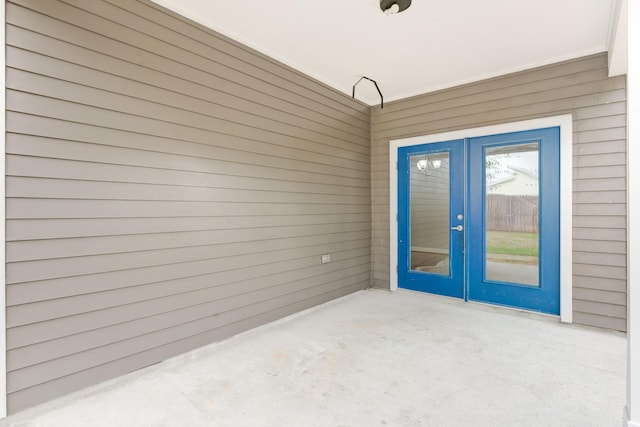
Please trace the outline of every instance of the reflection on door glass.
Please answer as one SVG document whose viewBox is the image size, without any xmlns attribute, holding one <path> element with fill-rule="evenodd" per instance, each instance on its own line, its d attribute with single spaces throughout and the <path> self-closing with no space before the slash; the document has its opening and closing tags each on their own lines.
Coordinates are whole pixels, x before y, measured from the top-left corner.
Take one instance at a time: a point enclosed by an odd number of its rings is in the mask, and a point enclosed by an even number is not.
<svg viewBox="0 0 640 427">
<path fill-rule="evenodd" d="M 450 276 L 449 245 L 450 232 L 449 171 L 449 152 L 410 156 L 410 218 L 411 270 Z"/>
<path fill-rule="evenodd" d="M 539 278 L 539 148 L 538 143 L 531 143 L 485 148 L 485 225 L 485 280 L 539 286 Z"/>
</svg>

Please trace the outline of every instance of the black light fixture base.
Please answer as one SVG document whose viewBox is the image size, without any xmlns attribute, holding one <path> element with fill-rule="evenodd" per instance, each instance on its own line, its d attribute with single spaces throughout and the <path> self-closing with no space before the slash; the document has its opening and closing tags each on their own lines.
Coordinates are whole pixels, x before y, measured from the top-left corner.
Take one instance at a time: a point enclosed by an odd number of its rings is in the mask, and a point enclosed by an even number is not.
<svg viewBox="0 0 640 427">
<path fill-rule="evenodd" d="M 380 7 L 383 12 L 387 10 L 393 6 L 395 4 L 397 4 L 399 8 L 398 13 L 403 11 L 410 7 L 411 4 L 411 0 L 380 0 Z"/>
</svg>

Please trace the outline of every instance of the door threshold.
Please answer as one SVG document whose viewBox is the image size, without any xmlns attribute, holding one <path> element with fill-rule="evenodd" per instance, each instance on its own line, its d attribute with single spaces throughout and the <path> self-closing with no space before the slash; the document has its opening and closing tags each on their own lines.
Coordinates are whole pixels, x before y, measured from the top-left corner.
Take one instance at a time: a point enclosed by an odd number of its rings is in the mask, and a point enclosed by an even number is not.
<svg viewBox="0 0 640 427">
<path fill-rule="evenodd" d="M 443 303 L 464 305 L 471 309 L 491 312 L 503 314 L 510 314 L 525 318 L 555 323 L 561 323 L 560 315 L 555 315 L 527 310 L 519 308 L 499 305 L 478 301 L 469 300 L 469 301 L 459 298 L 419 291 L 403 288 L 398 288 L 397 292 L 407 292 L 426 296 L 430 298 L 441 300 Z"/>
<path fill-rule="evenodd" d="M 473 306 L 483 310 L 488 311 L 501 312 L 505 310 L 512 313 L 516 314 L 520 317 L 524 317 L 550 321 L 557 322 L 561 322 L 560 316 L 551 314 L 533 311 L 528 310 L 520 308 L 501 305 L 486 303 L 487 302 L 469 300 L 468 302 Z"/>
</svg>

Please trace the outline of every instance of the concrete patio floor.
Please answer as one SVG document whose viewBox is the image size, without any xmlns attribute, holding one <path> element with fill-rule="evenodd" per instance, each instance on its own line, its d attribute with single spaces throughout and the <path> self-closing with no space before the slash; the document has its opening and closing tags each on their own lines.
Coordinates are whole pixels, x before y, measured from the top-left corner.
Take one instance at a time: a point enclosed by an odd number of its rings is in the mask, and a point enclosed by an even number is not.
<svg viewBox="0 0 640 427">
<path fill-rule="evenodd" d="M 625 335 L 561 323 L 552 318 L 406 291 L 390 292 L 370 290 L 359 292 L 296 315 L 20 413 L 0 421 L 0 426 L 436 426 L 508 426 L 617 427 L 622 425 L 622 408 L 625 401 Z"/>
</svg>

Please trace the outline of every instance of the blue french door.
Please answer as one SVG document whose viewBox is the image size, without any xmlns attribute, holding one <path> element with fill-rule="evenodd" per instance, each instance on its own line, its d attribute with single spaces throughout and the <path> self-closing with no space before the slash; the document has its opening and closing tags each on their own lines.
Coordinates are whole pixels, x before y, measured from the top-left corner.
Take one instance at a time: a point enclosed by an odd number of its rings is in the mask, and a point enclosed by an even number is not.
<svg viewBox="0 0 640 427">
<path fill-rule="evenodd" d="M 398 148 L 398 283 L 400 287 L 494 304 L 559 315 L 560 298 L 559 269 L 559 208 L 560 202 L 559 179 L 560 164 L 559 151 L 559 128 L 541 129 Z"/>
<path fill-rule="evenodd" d="M 559 251 L 560 243 L 559 208 L 560 202 L 559 179 L 560 162 L 559 153 L 559 128 L 546 128 L 470 139 L 468 143 L 469 150 L 468 287 L 468 299 L 553 314 L 559 314 L 560 305 L 559 296 Z"/>
<path fill-rule="evenodd" d="M 399 206 L 398 212 L 399 238 L 398 277 L 400 286 L 409 289 L 461 298 L 464 296 L 464 181 L 465 171 L 464 152 L 464 140 L 451 141 L 399 148 L 398 157 L 398 184 Z"/>
</svg>

